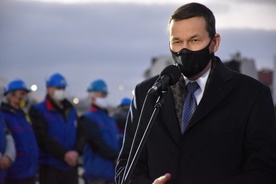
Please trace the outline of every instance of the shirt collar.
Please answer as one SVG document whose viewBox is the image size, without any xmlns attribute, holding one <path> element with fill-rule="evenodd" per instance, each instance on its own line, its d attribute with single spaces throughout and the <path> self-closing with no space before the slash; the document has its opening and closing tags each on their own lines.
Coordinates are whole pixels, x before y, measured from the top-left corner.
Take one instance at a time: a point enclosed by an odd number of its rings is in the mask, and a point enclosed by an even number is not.
<svg viewBox="0 0 276 184">
<path fill-rule="evenodd" d="M 200 77 L 195 81 L 197 82 L 201 90 L 204 91 L 207 81 L 209 74 L 211 69 L 208 70 L 208 71 L 204 73 L 201 77 Z M 188 78 L 184 76 L 185 84 L 185 85 L 189 83 L 190 82 L 196 82 L 194 81 L 192 81 L 188 79 Z"/>
</svg>

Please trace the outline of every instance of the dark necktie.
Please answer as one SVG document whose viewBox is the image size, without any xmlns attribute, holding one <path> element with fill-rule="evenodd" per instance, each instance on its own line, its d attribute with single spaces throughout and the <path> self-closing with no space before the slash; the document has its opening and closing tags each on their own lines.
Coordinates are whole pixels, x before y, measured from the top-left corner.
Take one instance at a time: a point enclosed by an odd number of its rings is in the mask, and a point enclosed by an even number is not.
<svg viewBox="0 0 276 184">
<path fill-rule="evenodd" d="M 182 135 L 185 131 L 194 112 L 197 106 L 196 100 L 194 94 L 194 93 L 199 87 L 197 83 L 198 82 L 189 82 L 186 86 L 186 96 L 184 102 L 182 116 L 181 131 Z"/>
</svg>

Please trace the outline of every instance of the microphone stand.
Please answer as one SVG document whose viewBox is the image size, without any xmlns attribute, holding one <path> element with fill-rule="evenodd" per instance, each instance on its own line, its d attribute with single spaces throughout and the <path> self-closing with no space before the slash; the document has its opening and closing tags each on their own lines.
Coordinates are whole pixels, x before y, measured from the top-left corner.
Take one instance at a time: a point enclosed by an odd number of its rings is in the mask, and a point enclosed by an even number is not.
<svg viewBox="0 0 276 184">
<path fill-rule="evenodd" d="M 138 146 L 133 158 L 131 158 L 133 154 L 133 149 L 134 145 L 138 138 L 138 131 L 142 115 L 143 115 L 143 107 L 139 118 L 138 123 L 134 137 L 132 143 L 131 148 L 127 162 L 123 176 L 121 183 L 122 184 L 127 184 L 130 182 L 130 178 L 134 169 L 141 154 L 141 152 L 146 142 L 152 127 L 159 112 L 162 109 L 166 93 L 167 93 L 167 88 L 166 91 L 162 91 L 157 100 L 156 101 L 151 117 L 146 128 Z M 144 108 L 145 103 L 150 92 L 150 89 L 148 92 L 144 103 L 143 106 Z"/>
</svg>

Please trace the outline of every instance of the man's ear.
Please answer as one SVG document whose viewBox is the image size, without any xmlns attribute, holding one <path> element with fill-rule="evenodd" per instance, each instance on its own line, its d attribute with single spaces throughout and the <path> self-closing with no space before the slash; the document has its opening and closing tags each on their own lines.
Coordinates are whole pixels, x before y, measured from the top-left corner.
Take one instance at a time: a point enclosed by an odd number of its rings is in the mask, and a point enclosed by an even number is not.
<svg viewBox="0 0 276 184">
<path fill-rule="evenodd" d="M 212 41 L 211 46 L 211 52 L 214 53 L 218 50 L 220 44 L 221 38 L 219 34 L 215 34 L 215 35 Z"/>
</svg>

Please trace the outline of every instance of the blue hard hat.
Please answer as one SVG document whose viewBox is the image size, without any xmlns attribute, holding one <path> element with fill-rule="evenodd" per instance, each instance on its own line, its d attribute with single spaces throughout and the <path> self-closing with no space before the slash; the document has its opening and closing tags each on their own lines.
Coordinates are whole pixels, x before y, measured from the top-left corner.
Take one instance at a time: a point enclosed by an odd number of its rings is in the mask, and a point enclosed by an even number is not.
<svg viewBox="0 0 276 184">
<path fill-rule="evenodd" d="M 4 90 L 4 95 L 5 95 L 12 91 L 19 90 L 24 90 L 28 92 L 30 92 L 30 90 L 26 87 L 25 83 L 21 80 L 13 80 L 15 81 L 10 81 L 12 82 L 8 83 Z"/>
<path fill-rule="evenodd" d="M 123 105 L 130 105 L 131 103 L 131 99 L 127 98 L 123 98 L 120 103 L 121 107 Z"/>
<path fill-rule="evenodd" d="M 61 74 L 57 73 L 56 73 L 52 75 L 51 75 L 47 81 L 46 82 L 46 87 L 63 87 L 61 88 L 65 87 L 64 88 L 68 85 L 65 79 Z"/>
<path fill-rule="evenodd" d="M 106 94 L 108 93 L 107 89 L 107 85 L 106 84 L 103 80 L 99 79 L 99 80 L 92 81 L 87 90 L 88 92 L 92 91 L 96 91 L 106 93 Z"/>
</svg>

